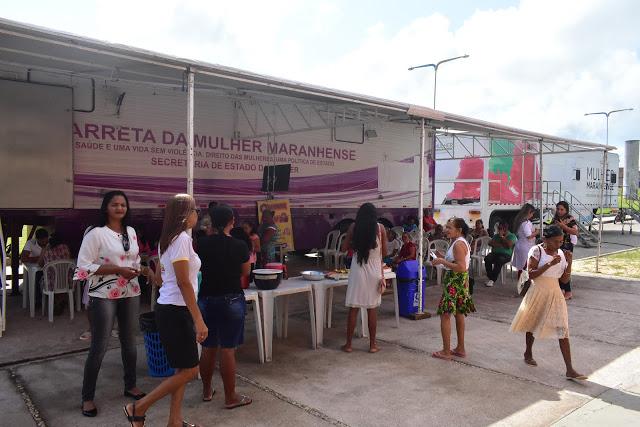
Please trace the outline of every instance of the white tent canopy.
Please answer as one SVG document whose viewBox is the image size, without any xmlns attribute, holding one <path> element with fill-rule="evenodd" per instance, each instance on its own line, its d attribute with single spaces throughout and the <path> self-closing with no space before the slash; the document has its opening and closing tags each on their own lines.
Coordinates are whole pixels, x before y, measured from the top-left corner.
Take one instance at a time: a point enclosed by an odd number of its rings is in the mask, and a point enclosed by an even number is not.
<svg viewBox="0 0 640 427">
<path fill-rule="evenodd" d="M 543 154 L 556 152 L 607 151 L 615 147 L 552 136 L 511 127 L 419 106 L 262 75 L 238 69 L 170 56 L 136 48 L 96 40 L 6 20 L 0 18 L 0 65 L 61 74 L 70 79 L 89 79 L 94 86 L 96 80 L 116 81 L 145 85 L 179 87 L 188 93 L 187 139 L 189 143 L 188 186 L 192 191 L 193 179 L 193 91 L 211 91 L 236 100 L 240 118 L 248 123 L 251 134 L 238 136 L 255 137 L 284 134 L 353 125 L 359 123 L 392 122 L 405 122 L 413 126 L 420 124 L 422 129 L 420 149 L 423 159 L 427 137 L 433 142 L 435 150 L 445 137 L 454 139 L 453 150 L 440 150 L 447 158 L 488 157 L 492 155 L 486 143 L 492 138 L 515 139 L 532 142 L 530 153 Z M 261 115 L 260 121 L 251 119 L 244 109 L 245 103 L 251 101 Z M 418 212 L 422 215 L 423 201 L 424 165 L 421 166 Z M 461 133 L 472 136 L 473 144 L 455 144 L 455 135 Z M 295 125 L 288 118 L 292 114 L 300 116 L 305 126 Z M 95 107 L 74 105 L 78 112 Z"/>
</svg>

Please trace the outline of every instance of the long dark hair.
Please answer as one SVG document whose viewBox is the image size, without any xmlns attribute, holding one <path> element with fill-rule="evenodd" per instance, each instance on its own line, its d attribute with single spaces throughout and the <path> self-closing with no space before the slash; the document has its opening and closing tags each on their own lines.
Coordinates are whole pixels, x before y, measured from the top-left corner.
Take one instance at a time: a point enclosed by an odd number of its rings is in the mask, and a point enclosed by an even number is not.
<svg viewBox="0 0 640 427">
<path fill-rule="evenodd" d="M 376 242 L 378 225 L 377 220 L 378 215 L 375 206 L 370 203 L 364 203 L 359 209 L 356 216 L 352 239 L 352 246 L 357 255 L 357 262 L 362 265 L 368 262 L 370 250 L 378 247 Z"/>
<path fill-rule="evenodd" d="M 98 226 L 102 227 L 107 225 L 108 221 L 108 206 L 112 199 L 118 196 L 124 197 L 127 209 L 125 215 L 122 220 L 123 233 L 126 233 L 126 229 L 129 224 L 130 216 L 130 206 L 128 198 L 124 192 L 119 190 L 107 192 L 104 196 L 100 209 L 100 217 Z"/>
<path fill-rule="evenodd" d="M 560 201 L 556 204 L 556 208 L 560 206 L 564 207 L 566 213 L 564 217 L 568 217 L 570 216 L 569 209 L 569 204 L 565 201 Z M 553 219 L 557 220 L 562 219 L 558 214 L 557 209 Z"/>
<path fill-rule="evenodd" d="M 520 210 L 516 216 L 513 223 L 513 232 L 516 233 L 522 223 L 528 220 L 528 216 L 531 212 L 535 212 L 535 207 L 527 202 Z"/>
<path fill-rule="evenodd" d="M 165 252 L 174 239 L 182 232 L 187 230 L 187 219 L 192 210 L 195 209 L 195 201 L 192 196 L 185 194 L 177 194 L 168 201 L 166 206 L 159 245 L 161 253 Z"/>
<path fill-rule="evenodd" d="M 124 192 L 119 190 L 117 190 L 108 192 L 104 195 L 100 210 L 99 226 L 102 227 L 106 226 L 108 222 L 108 205 L 115 197 L 120 196 L 125 199 L 126 208 L 126 212 L 121 221 L 122 231 L 123 247 L 127 253 L 130 244 L 127 227 L 129 226 L 130 214 L 130 206 L 128 198 Z"/>
</svg>

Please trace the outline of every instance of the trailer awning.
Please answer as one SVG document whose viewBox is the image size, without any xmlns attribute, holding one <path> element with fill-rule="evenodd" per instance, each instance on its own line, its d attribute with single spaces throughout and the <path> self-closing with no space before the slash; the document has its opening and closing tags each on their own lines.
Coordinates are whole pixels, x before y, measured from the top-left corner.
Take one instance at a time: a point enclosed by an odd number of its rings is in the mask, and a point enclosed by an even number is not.
<svg viewBox="0 0 640 427">
<path fill-rule="evenodd" d="M 310 105 L 321 122 L 317 127 L 312 124 L 300 129 L 290 127 L 272 128 L 267 131 L 272 135 L 310 130 L 320 127 L 336 127 L 336 121 L 330 122 L 329 117 L 340 117 L 343 126 L 382 120 L 405 121 L 418 121 L 424 117 L 429 128 L 441 133 L 465 133 L 479 137 L 519 139 L 543 142 L 547 152 L 597 150 L 614 150 L 616 147 L 542 134 L 396 101 L 327 88 L 254 73 L 234 68 L 170 56 L 128 46 L 106 42 L 7 20 L 0 18 L 0 64 L 25 67 L 30 69 L 61 73 L 72 76 L 134 82 L 153 85 L 187 86 L 187 69 L 195 73 L 195 90 L 217 90 L 224 94 L 240 99 L 248 95 L 254 100 L 272 103 L 276 100 L 286 103 Z M 253 136 L 261 136 L 256 129 Z"/>
</svg>

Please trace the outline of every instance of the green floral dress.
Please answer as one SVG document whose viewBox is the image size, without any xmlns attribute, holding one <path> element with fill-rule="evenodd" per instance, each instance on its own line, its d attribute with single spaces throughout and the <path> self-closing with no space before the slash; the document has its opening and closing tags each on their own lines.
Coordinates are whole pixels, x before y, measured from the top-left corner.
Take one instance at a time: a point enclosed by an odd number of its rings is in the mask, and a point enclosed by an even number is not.
<svg viewBox="0 0 640 427">
<path fill-rule="evenodd" d="M 469 292 L 468 283 L 468 271 L 462 272 L 454 272 L 450 270 L 446 270 L 443 279 L 443 293 L 438 306 L 437 313 L 439 315 L 446 313 L 454 314 L 462 314 L 466 315 L 476 311 L 473 301 Z M 467 269 L 469 265 L 470 249 L 468 243 L 462 238 L 458 238 L 450 247 L 445 258 L 451 262 L 453 259 L 453 246 L 459 240 L 463 242 L 467 245 Z"/>
<path fill-rule="evenodd" d="M 468 288 L 468 272 L 458 272 L 446 271 L 443 280 L 443 293 L 438 306 L 437 313 L 439 315 L 446 313 L 454 314 L 464 314 L 465 316 L 469 313 L 477 311 L 476 310 Z"/>
</svg>

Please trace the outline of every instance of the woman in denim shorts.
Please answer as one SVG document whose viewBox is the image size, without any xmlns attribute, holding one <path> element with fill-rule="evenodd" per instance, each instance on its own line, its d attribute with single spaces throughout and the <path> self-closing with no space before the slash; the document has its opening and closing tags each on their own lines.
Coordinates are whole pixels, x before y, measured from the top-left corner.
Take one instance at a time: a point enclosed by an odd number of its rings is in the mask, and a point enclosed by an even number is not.
<svg viewBox="0 0 640 427">
<path fill-rule="evenodd" d="M 245 242 L 234 238 L 229 234 L 235 223 L 233 211 L 228 205 L 218 205 L 211 208 L 210 215 L 215 234 L 198 239 L 197 250 L 202 262 L 202 281 L 198 297 L 198 303 L 209 332 L 208 338 L 202 343 L 203 347 L 200 362 L 200 372 L 203 384 L 203 401 L 211 401 L 214 394 L 212 381 L 218 349 L 220 354 L 220 368 L 225 394 L 225 408 L 231 409 L 252 403 L 249 397 L 237 394 L 235 390 L 235 381 L 236 369 L 235 350 L 243 341 L 246 302 L 241 285 L 241 277 L 248 276 L 250 272 L 249 249 Z"/>
</svg>

